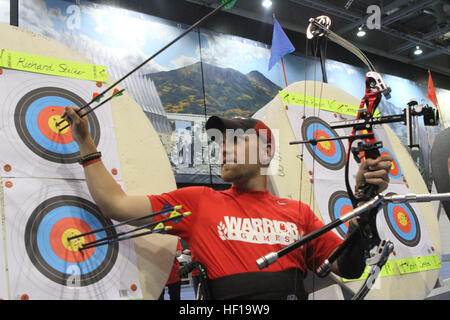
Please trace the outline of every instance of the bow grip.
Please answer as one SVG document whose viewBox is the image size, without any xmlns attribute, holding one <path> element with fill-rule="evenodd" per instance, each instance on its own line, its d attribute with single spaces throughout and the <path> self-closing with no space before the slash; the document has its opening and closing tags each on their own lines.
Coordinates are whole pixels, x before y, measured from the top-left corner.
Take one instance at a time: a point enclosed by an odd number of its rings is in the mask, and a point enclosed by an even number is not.
<svg viewBox="0 0 450 320">
<path fill-rule="evenodd" d="M 361 201 L 367 201 L 373 198 L 378 195 L 378 186 L 364 182 L 357 186 L 356 194 L 356 198 Z M 377 159 L 380 155 L 379 149 L 383 147 L 381 142 L 376 142 L 374 143 L 366 144 L 362 144 L 358 145 L 357 150 L 352 151 L 355 153 L 356 151 L 363 152 L 366 159 Z"/>
</svg>

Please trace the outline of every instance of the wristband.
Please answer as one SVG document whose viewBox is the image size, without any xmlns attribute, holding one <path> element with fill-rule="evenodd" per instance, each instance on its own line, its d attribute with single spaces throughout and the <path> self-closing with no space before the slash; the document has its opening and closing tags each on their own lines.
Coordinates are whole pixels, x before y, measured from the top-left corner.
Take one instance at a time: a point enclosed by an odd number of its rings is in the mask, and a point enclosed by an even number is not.
<svg viewBox="0 0 450 320">
<path fill-rule="evenodd" d="M 82 165 L 87 162 L 92 160 L 101 158 L 102 155 L 101 152 L 94 152 L 96 153 L 92 153 L 79 158 L 78 161 L 81 165 Z"/>
<path fill-rule="evenodd" d="M 82 165 L 84 168 L 94 163 L 101 161 L 101 158 L 97 158 L 90 160 L 83 163 Z"/>
</svg>

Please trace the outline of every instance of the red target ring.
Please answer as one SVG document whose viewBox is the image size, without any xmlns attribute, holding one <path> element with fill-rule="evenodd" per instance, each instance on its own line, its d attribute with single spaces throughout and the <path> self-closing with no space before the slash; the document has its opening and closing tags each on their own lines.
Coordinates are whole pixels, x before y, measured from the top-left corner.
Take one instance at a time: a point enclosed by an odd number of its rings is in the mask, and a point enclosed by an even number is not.
<svg viewBox="0 0 450 320">
<path fill-rule="evenodd" d="M 331 141 L 326 141 L 322 142 L 317 142 L 317 147 L 324 155 L 332 157 L 336 154 L 336 149 L 335 144 Z M 331 138 L 329 134 L 322 130 L 319 129 L 314 132 L 314 139 L 326 139 Z"/>
<path fill-rule="evenodd" d="M 341 217 L 350 212 L 354 209 L 352 206 L 348 205 L 343 205 L 341 208 L 340 213 Z M 348 221 L 343 224 L 348 228 L 349 226 L 349 222 L 351 221 Z"/>
<path fill-rule="evenodd" d="M 61 117 L 65 110 L 62 106 L 49 106 L 42 109 L 39 113 L 37 119 L 38 126 L 41 133 L 47 138 L 52 141 L 57 143 L 64 144 L 70 143 L 74 141 L 71 132 L 71 131 L 68 127 L 61 132 L 60 133 L 56 123 L 62 120 Z M 59 126 L 63 127 L 66 123 Z"/>
<path fill-rule="evenodd" d="M 397 206 L 393 207 L 393 218 L 397 226 L 402 232 L 407 233 L 411 232 L 412 226 L 411 218 L 410 217 L 406 210 L 400 206 Z"/>
<path fill-rule="evenodd" d="M 76 218 L 64 218 L 55 223 L 50 234 L 50 244 L 56 255 L 66 261 L 73 263 L 80 263 L 90 258 L 95 253 L 95 248 L 92 248 L 79 251 L 81 244 L 90 242 L 96 240 L 95 235 L 93 234 L 74 239 L 69 241 L 67 238 L 80 234 L 92 231 L 88 224 L 80 219 Z"/>
</svg>

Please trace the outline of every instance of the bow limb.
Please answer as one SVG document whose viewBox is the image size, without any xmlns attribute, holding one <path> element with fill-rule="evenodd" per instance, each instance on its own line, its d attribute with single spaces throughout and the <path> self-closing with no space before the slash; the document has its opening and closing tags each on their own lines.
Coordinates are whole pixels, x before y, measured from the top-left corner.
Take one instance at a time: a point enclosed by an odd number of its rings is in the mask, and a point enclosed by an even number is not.
<svg viewBox="0 0 450 320">
<path fill-rule="evenodd" d="M 317 18 L 311 18 L 307 31 L 307 37 L 310 39 L 317 37 L 327 38 L 351 52 L 356 56 L 368 67 L 369 71 L 366 75 L 365 88 L 365 94 L 361 101 L 357 116 L 357 119 L 372 119 L 373 116 L 381 100 L 383 94 L 390 99 L 390 88 L 384 82 L 381 76 L 376 70 L 373 64 L 361 50 L 351 43 L 333 32 L 329 28 L 331 24 L 331 19 L 325 16 L 321 16 Z M 354 127 L 350 136 L 348 146 L 346 157 L 345 172 L 345 183 L 348 195 L 355 209 L 361 201 L 367 201 L 376 197 L 378 193 L 378 186 L 368 184 L 364 182 L 356 186 L 356 196 L 353 192 L 353 189 L 350 183 L 349 172 L 350 152 L 352 152 L 355 159 L 358 163 L 365 161 L 369 158 L 375 159 L 380 156 L 379 150 L 382 146 L 382 143 L 376 140 L 372 126 L 366 126 L 362 127 Z M 365 241 L 365 252 L 368 263 L 370 256 L 370 250 L 377 246 L 382 244 L 377 231 L 375 218 L 379 208 L 373 208 L 370 212 L 359 218 L 361 233 L 369 240 Z M 367 285 L 379 274 L 375 272 L 371 276 L 370 281 L 366 280 L 361 289 L 355 296 L 357 298 L 363 298 L 367 293 L 371 286 Z M 361 139 L 356 136 L 358 130 L 365 134 L 369 134 L 371 136 Z M 358 139 L 364 142 L 359 142 L 357 147 L 352 147 L 353 142 Z M 332 255 L 331 260 L 337 260 L 338 254 Z M 332 261 L 329 261 L 328 269 L 330 268 Z M 343 250 L 337 250 L 339 253 Z M 343 243 L 347 244 L 348 240 Z"/>
</svg>

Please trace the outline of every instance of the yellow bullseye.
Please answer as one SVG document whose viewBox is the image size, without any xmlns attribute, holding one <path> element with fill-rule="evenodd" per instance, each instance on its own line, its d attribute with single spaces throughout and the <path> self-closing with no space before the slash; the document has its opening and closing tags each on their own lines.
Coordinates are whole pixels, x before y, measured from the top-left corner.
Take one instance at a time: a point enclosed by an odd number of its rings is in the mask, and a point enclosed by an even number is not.
<svg viewBox="0 0 450 320">
<path fill-rule="evenodd" d="M 330 141 L 321 141 L 323 142 L 319 142 L 320 146 L 325 150 L 327 150 L 327 151 L 331 149 L 331 145 Z M 324 139 L 328 137 L 322 136 L 321 136 L 317 139 Z"/>
<path fill-rule="evenodd" d="M 68 127 L 64 129 L 60 132 L 58 127 L 55 125 L 64 119 L 59 115 L 53 115 L 49 117 L 48 121 L 48 125 L 51 130 L 57 134 L 64 134 L 68 132 L 69 131 L 69 127 Z M 66 124 L 66 122 L 63 122 L 59 127 L 63 128 Z"/>
<path fill-rule="evenodd" d="M 399 212 L 397 216 L 399 222 L 402 226 L 406 226 L 408 223 L 408 222 L 407 218 L 404 213 L 400 212 Z"/>
<path fill-rule="evenodd" d="M 73 239 L 69 241 L 68 238 L 81 234 L 82 233 L 78 230 L 74 228 L 69 228 L 63 232 L 62 239 L 63 246 L 68 250 L 71 251 L 79 251 L 79 250 L 85 242 L 84 237 L 81 237 Z"/>
</svg>

